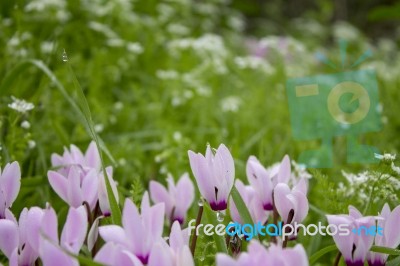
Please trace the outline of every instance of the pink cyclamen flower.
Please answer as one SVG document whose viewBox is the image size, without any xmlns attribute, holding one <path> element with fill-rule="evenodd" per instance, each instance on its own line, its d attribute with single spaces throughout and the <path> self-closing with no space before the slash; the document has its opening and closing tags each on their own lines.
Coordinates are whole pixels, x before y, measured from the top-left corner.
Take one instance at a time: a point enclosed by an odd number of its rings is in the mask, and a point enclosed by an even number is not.
<svg viewBox="0 0 400 266">
<path fill-rule="evenodd" d="M 172 176 L 170 174 L 167 179 L 168 186 L 168 190 L 161 184 L 156 181 L 150 181 L 150 194 L 151 198 L 154 203 L 158 203 L 163 202 L 165 205 L 165 211 L 168 218 L 172 223 L 177 220 L 182 225 L 186 217 L 186 214 L 192 203 L 194 199 L 194 186 L 187 173 L 184 173 L 179 180 L 175 186 L 175 184 Z"/>
<path fill-rule="evenodd" d="M 75 145 L 71 145 L 70 152 L 66 147 L 63 155 L 53 154 L 51 159 L 53 167 L 57 170 L 48 172 L 48 177 L 50 184 L 55 192 L 66 202 L 72 207 L 77 208 L 85 202 L 87 202 L 91 210 L 94 210 L 97 202 L 99 202 L 100 208 L 104 216 L 108 216 L 111 214 L 106 187 L 105 178 L 101 169 L 101 165 L 100 154 L 94 141 L 92 141 L 84 155 Z M 112 177 L 112 167 L 107 167 L 106 170 L 114 196 L 118 203 L 118 194 L 115 182 Z"/>
<path fill-rule="evenodd" d="M 14 217 L 0 220 L 0 249 L 6 256 L 9 260 L 9 265 L 33 265 L 39 256 L 38 250 L 39 236 L 39 229 L 41 225 L 43 214 L 43 210 L 37 207 L 33 207 L 30 209 L 24 208 L 20 215 L 19 221 L 17 222 Z"/>
<path fill-rule="evenodd" d="M 58 221 L 57 216 L 53 208 L 50 207 L 45 209 L 40 229 L 39 250 L 40 257 L 44 266 L 50 266 L 54 265 L 67 266 L 79 265 L 78 260 L 66 253 L 78 254 L 85 240 L 87 232 L 88 225 L 86 208 L 82 206 L 76 209 L 71 207 L 68 213 L 67 218 L 62 231 L 60 241 L 58 235 Z"/>
<path fill-rule="evenodd" d="M 309 266 L 307 255 L 303 247 L 299 244 L 292 248 L 287 248 L 283 249 L 282 247 L 272 244 L 268 249 L 266 248 L 256 240 L 253 240 L 249 243 L 247 252 L 242 252 L 237 259 L 233 259 L 233 258 L 226 254 L 217 254 L 216 261 L 216 266 L 247 266 L 252 265 L 257 266 L 268 265 L 291 266 L 295 265 L 298 266 Z"/>
<path fill-rule="evenodd" d="M 111 208 L 109 202 L 108 194 L 107 191 L 106 180 L 103 172 L 100 172 L 98 189 L 98 193 L 99 205 L 102 212 L 104 216 L 108 216 L 111 215 Z M 114 181 L 113 176 L 113 168 L 109 166 L 105 169 L 107 174 L 107 177 L 109 181 L 111 188 L 112 191 L 117 202 L 118 204 L 119 200 L 119 197 L 117 187 L 117 183 Z"/>
<path fill-rule="evenodd" d="M 264 210 L 262 203 L 256 195 L 254 188 L 251 186 L 245 186 L 241 180 L 236 180 L 235 185 L 245 204 L 248 208 L 254 223 L 258 223 L 265 224 L 269 216 L 269 212 Z M 230 214 L 233 220 L 234 221 L 243 224 L 242 220 L 235 204 L 231 196 L 229 206 L 230 210 Z"/>
<path fill-rule="evenodd" d="M 120 245 L 133 254 L 144 264 L 147 264 L 154 244 L 162 238 L 165 210 L 164 203 L 159 203 L 150 207 L 149 198 L 147 191 L 143 197 L 141 205 L 141 215 L 135 205 L 128 197 L 125 201 L 122 217 L 122 227 L 115 225 L 108 225 L 99 227 L 100 236 L 104 239 L 105 242 L 113 242 Z"/>
<path fill-rule="evenodd" d="M 400 243 L 400 232 L 398 227 L 400 219 L 400 206 L 397 206 L 392 212 L 389 206 L 386 202 L 379 216 L 379 217 L 383 219 L 378 219 L 377 224 L 378 228 L 383 228 L 383 235 L 377 234 L 375 237 L 375 245 L 380 246 L 391 248 L 397 248 Z M 374 266 L 384 266 L 388 257 L 387 254 L 371 252 L 368 255 L 368 259 L 369 265 Z"/>
<path fill-rule="evenodd" d="M 246 172 L 248 180 L 255 190 L 257 196 L 262 202 L 264 209 L 269 211 L 273 209 L 273 191 L 276 185 L 280 183 L 285 183 L 287 184 L 291 176 L 291 170 L 290 159 L 288 155 L 285 155 L 282 161 L 278 166 L 268 170 L 259 162 L 255 156 L 250 156 L 247 162 L 246 168 Z"/>
<path fill-rule="evenodd" d="M 194 266 L 194 261 L 188 245 L 189 245 L 189 238 L 188 229 L 181 230 L 179 222 L 175 221 L 172 226 L 171 231 L 169 238 L 169 245 L 163 240 L 155 244 L 151 253 L 148 266 Z"/>
<path fill-rule="evenodd" d="M 3 172 L 0 167 L 0 219 L 6 218 L 6 213 L 9 212 L 7 208 L 10 208 L 17 197 L 20 189 L 21 172 L 18 162 L 12 162 L 14 163 L 8 164 L 4 167 Z"/>
<path fill-rule="evenodd" d="M 305 194 L 307 189 L 304 179 L 300 179 L 299 183 L 291 190 L 288 185 L 284 183 L 279 183 L 274 189 L 274 202 L 276 209 L 281 217 L 285 224 L 290 224 L 295 222 L 299 223 L 304 220 L 308 213 L 309 207 L 308 200 L 306 194 Z"/>
<path fill-rule="evenodd" d="M 98 174 L 95 169 L 89 169 L 86 173 L 79 167 L 74 165 L 69 168 L 68 175 L 64 176 L 56 171 L 48 171 L 48 179 L 51 186 L 56 193 L 67 203 L 72 207 L 77 208 L 85 202 L 87 202 L 92 211 L 95 207 L 96 203 L 98 199 L 98 186 L 99 179 Z"/>
<path fill-rule="evenodd" d="M 369 216 L 363 217 L 361 213 L 353 206 L 349 206 L 349 215 L 327 215 L 327 218 L 330 225 L 335 225 L 339 228 L 340 224 L 341 226 L 346 225 L 350 231 L 348 235 L 343 235 L 337 234 L 333 235 L 334 242 L 340 251 L 344 258 L 347 265 L 350 266 L 363 266 L 366 258 L 369 251 L 372 246 L 374 240 L 374 236 L 363 231 L 362 228 L 369 228 L 375 225 L 375 221 L 374 217 Z"/>
<path fill-rule="evenodd" d="M 187 229 L 181 230 L 179 222 L 175 221 L 172 226 L 168 245 L 164 239 L 160 238 L 153 244 L 148 261 L 147 266 L 194 266 L 193 258 L 188 247 L 189 237 Z M 138 266 L 142 266 L 143 264 L 134 254 L 123 245 L 113 242 L 107 242 L 99 252 L 95 255 L 95 261 L 100 262 L 104 264 L 111 265 Z"/>
<path fill-rule="evenodd" d="M 207 147 L 205 156 L 199 153 L 196 154 L 192 151 L 188 151 L 191 168 L 197 182 L 201 194 L 209 203 L 211 208 L 215 211 L 225 210 L 227 207 L 228 196 L 234 184 L 234 174 L 235 176 L 234 162 L 231 154 L 225 145 L 221 144 L 216 151 L 214 155 L 209 144 Z"/>
<path fill-rule="evenodd" d="M 52 166 L 58 168 L 57 171 L 63 175 L 67 177 L 69 170 L 70 166 L 74 165 L 76 166 L 80 166 L 83 170 L 94 169 L 98 171 L 101 169 L 101 162 L 99 152 L 97 148 L 96 144 L 93 140 L 89 145 L 87 150 L 84 156 L 79 148 L 74 145 L 70 145 L 70 150 L 64 147 L 64 151 L 63 155 L 59 155 L 55 153 L 52 154 L 51 157 Z"/>
</svg>

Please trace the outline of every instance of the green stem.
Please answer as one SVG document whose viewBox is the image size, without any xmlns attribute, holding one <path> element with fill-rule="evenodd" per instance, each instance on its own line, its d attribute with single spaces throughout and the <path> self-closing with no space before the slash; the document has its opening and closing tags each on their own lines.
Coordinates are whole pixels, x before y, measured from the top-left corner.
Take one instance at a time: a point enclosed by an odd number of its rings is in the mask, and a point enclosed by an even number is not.
<svg viewBox="0 0 400 266">
<path fill-rule="evenodd" d="M 191 243 L 190 248 L 192 254 L 194 257 L 195 251 L 197 240 L 197 228 L 201 221 L 202 216 L 204 207 L 200 205 L 198 213 L 196 220 L 195 232 L 194 232 Z"/>
</svg>

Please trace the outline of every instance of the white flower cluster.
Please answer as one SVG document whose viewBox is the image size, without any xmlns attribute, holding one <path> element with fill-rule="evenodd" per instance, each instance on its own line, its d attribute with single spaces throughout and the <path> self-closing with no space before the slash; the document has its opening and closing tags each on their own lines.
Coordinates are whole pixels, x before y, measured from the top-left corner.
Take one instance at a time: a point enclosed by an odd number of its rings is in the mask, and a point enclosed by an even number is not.
<svg viewBox="0 0 400 266">
<path fill-rule="evenodd" d="M 221 108 L 223 112 L 236 112 L 238 111 L 242 101 L 241 100 L 239 97 L 235 96 L 230 96 L 221 100 L 220 105 L 221 103 Z"/>
<path fill-rule="evenodd" d="M 387 161 L 394 161 L 396 158 L 396 154 L 392 154 L 386 153 L 382 155 L 380 154 L 375 154 L 377 153 L 373 154 L 376 156 L 374 157 L 380 160 Z"/>
<path fill-rule="evenodd" d="M 252 56 L 247 56 L 245 57 L 236 57 L 234 60 L 235 64 L 241 69 L 248 69 L 259 70 L 265 73 L 266 74 L 272 74 L 274 71 L 273 67 L 266 61 L 264 59 Z"/>
<path fill-rule="evenodd" d="M 179 78 L 179 73 L 177 71 L 173 70 L 157 70 L 156 74 L 157 78 L 161 79 L 162 80 L 174 80 Z"/>
<path fill-rule="evenodd" d="M 177 51 L 181 51 L 190 49 L 192 50 L 201 57 L 221 57 L 223 58 L 227 56 L 227 50 L 224 44 L 222 37 L 217 35 L 211 34 L 206 34 L 198 38 L 184 38 L 171 41 L 168 45 L 168 47 L 175 55 Z"/>
<path fill-rule="evenodd" d="M 17 111 L 17 112 L 24 113 L 33 109 L 34 109 L 34 104 L 28 102 L 22 99 L 22 100 L 17 98 L 13 96 L 11 96 L 11 97 L 13 101 L 12 103 L 8 104 L 8 107 Z"/>
</svg>

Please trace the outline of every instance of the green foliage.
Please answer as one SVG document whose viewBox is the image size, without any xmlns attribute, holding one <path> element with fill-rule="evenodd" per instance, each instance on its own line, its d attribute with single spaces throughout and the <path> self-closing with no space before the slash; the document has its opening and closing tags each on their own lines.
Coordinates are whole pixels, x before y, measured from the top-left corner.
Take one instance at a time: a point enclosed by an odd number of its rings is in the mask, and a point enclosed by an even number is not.
<svg viewBox="0 0 400 266">
<path fill-rule="evenodd" d="M 50 201 L 53 207 L 65 213 L 67 207 L 49 187 L 47 177 L 52 153 L 62 153 L 62 147 L 73 143 L 82 148 L 93 138 L 104 154 L 103 165 L 112 164 L 115 168 L 114 177 L 118 183 L 120 195 L 131 197 L 138 206 L 149 180 L 163 180 L 167 173 L 179 174 L 190 171 L 186 150 L 204 150 L 206 143 L 216 146 L 220 143 L 226 143 L 235 158 L 237 178 L 244 180 L 245 165 L 249 155 L 256 155 L 265 165 L 272 165 L 288 153 L 295 160 L 299 153 L 307 149 L 318 147 L 318 140 L 300 142 L 293 140 L 285 88 L 286 80 L 291 77 L 300 77 L 338 72 L 315 60 L 315 52 L 323 52 L 335 63 L 341 62 L 336 40 L 343 38 L 349 41 L 348 62 L 353 62 L 369 47 L 375 55 L 358 67 L 376 69 L 382 108 L 383 131 L 360 136 L 360 140 L 393 154 L 400 150 L 400 118 L 398 114 L 400 55 L 395 38 L 371 40 L 358 29 L 347 23 L 331 23 L 336 8 L 331 1 L 317 1 L 318 12 L 306 4 L 304 19 L 287 19 L 282 12 L 293 12 L 298 10 L 283 10 L 287 5 L 281 1 L 275 4 L 267 3 L 269 16 L 257 17 L 264 10 L 240 1 L 168 1 L 50 1 L 46 4 L 34 1 L 3 1 L 0 5 L 0 126 L 0 166 L 17 159 L 21 164 L 23 175 L 21 193 L 12 208 L 17 217 L 24 206 L 43 206 Z M 306 222 L 325 221 L 325 214 L 347 213 L 348 204 L 354 205 L 367 214 L 376 215 L 386 201 L 393 207 L 399 204 L 400 192 L 400 177 L 389 161 L 373 166 L 347 164 L 345 138 L 338 138 L 333 144 L 335 151 L 335 168 L 312 170 L 308 196 L 311 207 Z M 199 236 L 195 261 L 200 265 L 212 265 L 217 251 L 226 249 L 221 238 Z M 247 35 L 246 26 L 269 46 L 263 58 L 250 57 L 246 44 L 251 38 Z M 330 237 L 318 238 L 300 238 L 310 255 L 334 243 Z M 34 103 L 35 109 L 20 113 L 8 107 L 13 101 L 12 96 Z M 387 7 L 371 9 L 368 15 L 370 20 L 381 21 Z M 249 215 L 233 190 L 234 199 L 245 221 L 249 219 Z M 332 264 L 333 252 L 318 258 L 318 263 Z M 119 207 L 112 199 L 113 217 L 118 224 Z M 206 209 L 204 215 L 213 221 L 215 214 Z M 68 52 L 68 63 L 61 61 L 64 49 Z M 247 25 L 243 13 L 254 17 Z M 189 212 L 189 217 L 195 217 L 196 205 Z M 29 122 L 30 127 L 21 127 L 24 121 Z M 394 18 L 397 5 L 390 12 Z"/>
</svg>

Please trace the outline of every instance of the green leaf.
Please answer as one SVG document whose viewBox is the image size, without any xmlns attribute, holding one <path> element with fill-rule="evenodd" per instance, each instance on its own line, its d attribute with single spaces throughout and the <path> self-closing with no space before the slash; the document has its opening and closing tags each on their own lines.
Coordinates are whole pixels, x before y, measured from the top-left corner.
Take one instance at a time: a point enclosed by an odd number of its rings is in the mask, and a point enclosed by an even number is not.
<svg viewBox="0 0 400 266">
<path fill-rule="evenodd" d="M 228 253 L 226 245 L 224 236 L 216 235 L 218 234 L 214 233 L 213 236 L 217 249 L 218 252 Z M 218 222 L 216 219 L 216 215 L 214 211 L 212 211 L 208 204 L 204 204 L 204 215 L 205 213 L 207 223 L 215 225 L 219 223 Z"/>
<path fill-rule="evenodd" d="M 337 249 L 336 245 L 332 245 L 327 247 L 326 247 L 320 250 L 312 255 L 309 260 L 310 265 L 314 265 L 317 260 L 326 254 L 333 251 L 337 250 Z"/>
<path fill-rule="evenodd" d="M 254 223 L 251 216 L 249 211 L 244 202 L 240 194 L 236 188 L 234 185 L 231 191 L 231 195 L 234 202 L 242 220 L 244 224 L 252 224 Z M 259 235 L 257 235 L 258 240 L 259 239 Z"/>
<path fill-rule="evenodd" d="M 110 181 L 106 170 L 105 169 L 104 162 L 102 154 L 102 146 L 104 150 L 105 145 L 101 146 L 101 143 L 95 131 L 90 109 L 86 97 L 80 84 L 76 77 L 76 76 L 70 64 L 67 61 L 67 65 L 70 73 L 73 78 L 73 83 L 76 91 L 78 95 L 78 103 L 81 111 L 85 120 L 86 126 L 89 130 L 89 133 L 95 142 L 97 147 L 99 151 L 106 187 L 109 203 L 111 211 L 111 216 L 113 223 L 117 225 L 121 225 L 121 211 L 119 207 L 118 203 L 112 189 Z"/>
<path fill-rule="evenodd" d="M 396 266 L 400 265 L 400 256 L 397 257 L 392 260 L 386 262 L 386 266 Z"/>
<path fill-rule="evenodd" d="M 386 247 L 380 246 L 371 246 L 373 247 L 369 250 L 371 251 L 379 253 L 384 253 L 384 254 L 400 256 L 400 250 Z"/>
<path fill-rule="evenodd" d="M 95 142 L 100 154 L 107 192 L 113 221 L 117 225 L 121 225 L 121 211 L 113 192 L 111 186 L 107 173 L 105 170 L 102 152 L 103 151 L 107 154 L 111 161 L 115 164 L 115 161 L 106 147 L 94 130 L 94 125 L 87 100 L 72 68 L 67 61 L 67 65 L 70 73 L 73 78 L 73 83 L 78 96 L 78 105 L 68 93 L 65 88 L 49 68 L 48 68 L 41 60 L 27 60 L 22 62 L 13 69 L 3 80 L 0 86 L 0 92 L 7 92 L 11 87 L 12 81 L 26 69 L 30 64 L 36 67 L 49 77 L 50 79 L 63 96 L 70 104 L 78 116 L 78 118 L 85 128 L 91 137 Z"/>
</svg>

